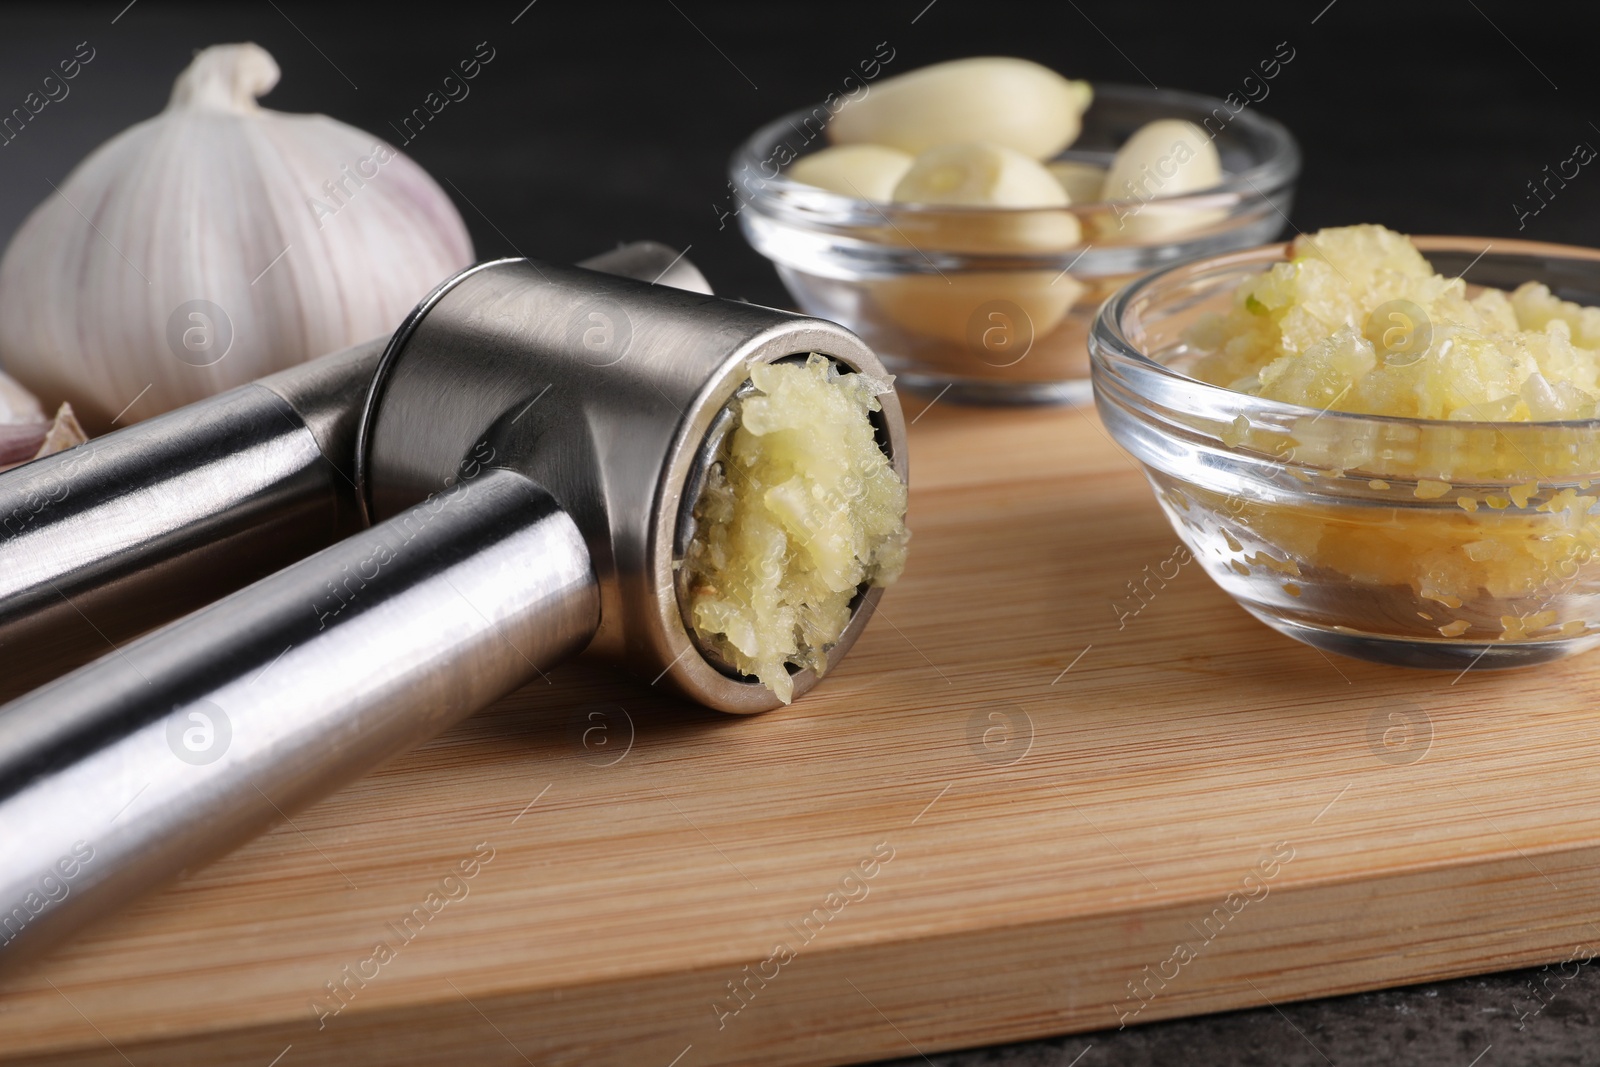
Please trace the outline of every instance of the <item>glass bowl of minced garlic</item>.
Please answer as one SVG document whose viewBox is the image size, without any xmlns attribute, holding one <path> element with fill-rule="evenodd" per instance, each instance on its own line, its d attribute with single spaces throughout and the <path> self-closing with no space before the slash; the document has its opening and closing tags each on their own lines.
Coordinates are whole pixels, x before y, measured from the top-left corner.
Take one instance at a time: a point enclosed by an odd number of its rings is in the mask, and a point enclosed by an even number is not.
<svg viewBox="0 0 1600 1067">
<path fill-rule="evenodd" d="M 1407 237 L 1374 224 L 1321 230 L 1292 242 L 1207 258 L 1155 273 L 1125 288 L 1102 308 L 1089 339 L 1099 414 L 1117 441 L 1140 461 L 1176 533 L 1217 584 L 1268 626 L 1319 648 L 1385 663 L 1457 670 L 1523 666 L 1553 660 L 1600 644 L 1600 291 L 1600 251 L 1532 242 L 1460 237 Z"/>
</svg>

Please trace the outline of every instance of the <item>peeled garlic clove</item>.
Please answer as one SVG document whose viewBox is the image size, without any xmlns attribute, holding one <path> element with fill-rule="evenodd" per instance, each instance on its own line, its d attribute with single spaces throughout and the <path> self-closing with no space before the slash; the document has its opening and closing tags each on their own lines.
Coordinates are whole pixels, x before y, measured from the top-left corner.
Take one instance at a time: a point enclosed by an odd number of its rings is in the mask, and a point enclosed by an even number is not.
<svg viewBox="0 0 1600 1067">
<path fill-rule="evenodd" d="M 1071 204 L 1092 203 L 1101 200 L 1108 169 L 1091 164 L 1071 161 L 1047 163 L 1047 169 L 1067 194 Z"/>
<path fill-rule="evenodd" d="M 960 352 L 959 358 L 969 361 L 967 373 L 980 377 L 990 376 L 992 369 L 1019 365 L 1034 342 L 1055 331 L 1086 290 L 1081 282 L 1056 270 L 1037 271 L 992 271 L 953 273 L 944 278 L 936 275 L 909 275 L 870 282 L 869 290 L 879 311 L 911 335 L 938 341 Z"/>
<path fill-rule="evenodd" d="M 1118 150 L 1105 181 L 1105 195 L 1110 199 L 1143 200 L 1192 192 L 1219 184 L 1222 174 L 1220 160 L 1213 141 L 1201 126 L 1182 120 L 1157 120 L 1142 127 Z"/>
<path fill-rule="evenodd" d="M 319 355 L 390 332 L 431 288 L 474 258 L 465 227 L 448 197 L 417 165 L 380 139 L 321 115 L 292 115 L 261 109 L 254 99 L 277 82 L 278 66 L 258 45 L 238 44 L 204 49 L 178 79 L 166 111 L 112 138 L 83 161 L 25 221 L 0 262 L 0 363 L 51 406 L 69 400 L 90 429 L 136 421 Z"/>
<path fill-rule="evenodd" d="M 1065 210 L 1067 195 L 1050 173 L 1034 160 L 999 145 L 973 143 L 941 146 L 921 154 L 895 188 L 895 202 L 935 206 L 1006 208 L 1010 210 L 906 213 L 884 237 L 890 241 L 906 240 L 918 247 L 930 247 L 951 252 L 986 253 L 1018 253 L 1065 250 L 1079 243 L 1082 229 L 1076 216 Z"/>
<path fill-rule="evenodd" d="M 798 159 L 789 169 L 788 175 L 791 179 L 857 199 L 886 202 L 892 199 L 894 187 L 912 165 L 913 156 L 898 149 L 879 145 L 859 144 L 832 146 Z"/>
<path fill-rule="evenodd" d="M 1225 214 L 1216 209 L 1196 209 L 1150 202 L 1207 189 L 1219 184 L 1223 178 L 1220 160 L 1212 138 L 1200 127 L 1184 120 L 1158 120 L 1140 128 L 1117 152 L 1102 192 L 1106 200 L 1127 202 L 1110 222 L 1103 237 L 1145 239 L 1169 236 L 1209 224 Z"/>
<path fill-rule="evenodd" d="M 1030 157 L 1010 148 L 995 143 L 969 142 L 937 146 L 920 154 L 893 190 L 893 200 L 904 203 L 1010 207 L 1053 207 L 1067 205 L 1068 196 L 1050 172 Z"/>
<path fill-rule="evenodd" d="M 864 97 L 845 106 L 827 127 L 834 144 L 879 143 L 917 154 L 939 145 L 982 140 L 1000 144 L 1035 159 L 1049 159 L 1078 137 L 1082 116 L 1093 96 L 1088 82 L 1070 81 L 1046 67 L 1026 60 L 1003 57 L 975 57 L 931 65 L 878 83 Z"/>
</svg>

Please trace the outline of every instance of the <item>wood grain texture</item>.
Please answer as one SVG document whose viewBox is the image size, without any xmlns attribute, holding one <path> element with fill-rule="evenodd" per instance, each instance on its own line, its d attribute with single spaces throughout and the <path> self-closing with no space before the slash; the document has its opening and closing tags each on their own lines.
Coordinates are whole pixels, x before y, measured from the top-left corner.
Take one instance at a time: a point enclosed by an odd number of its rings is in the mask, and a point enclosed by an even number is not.
<svg viewBox="0 0 1600 1067">
<path fill-rule="evenodd" d="M 511 698 L 100 926 L 0 987 L 0 1063 L 55 1064 L 678 1064 L 836 1064 L 1071 1031 L 1565 959 L 1600 940 L 1592 903 L 1600 889 L 1600 722 L 1591 700 L 1600 666 L 1593 656 L 1530 672 L 1452 676 L 1328 659 L 1257 624 L 1190 565 L 1121 628 L 1111 602 L 1177 546 L 1143 479 L 1084 411 L 978 412 L 937 404 L 912 426 L 912 564 L 849 659 L 815 692 L 790 709 L 751 719 L 726 718 L 664 698 L 646 684 L 571 665 Z M 1432 738 L 1397 757 L 1372 741 L 1397 711 Z M 470 879 L 443 882 L 476 849 L 493 851 Z M 374 976 L 328 995 L 347 967 Z M 409 942 L 393 925 L 422 907 Z M 393 958 L 367 965 L 382 941 Z"/>
</svg>

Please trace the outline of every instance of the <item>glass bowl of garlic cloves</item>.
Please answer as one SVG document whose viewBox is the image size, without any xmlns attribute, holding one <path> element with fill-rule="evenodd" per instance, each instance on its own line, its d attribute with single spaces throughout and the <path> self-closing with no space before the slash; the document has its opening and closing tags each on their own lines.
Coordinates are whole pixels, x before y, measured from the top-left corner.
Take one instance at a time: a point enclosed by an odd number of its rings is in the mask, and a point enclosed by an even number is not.
<svg viewBox="0 0 1600 1067">
<path fill-rule="evenodd" d="M 875 349 L 901 385 L 954 401 L 985 404 L 1084 402 L 1091 395 L 1086 337 L 1100 302 L 1128 281 L 1156 267 L 1262 244 L 1285 225 L 1300 156 L 1291 133 L 1238 98 L 1221 99 L 1180 91 L 1071 81 L 1026 59 L 981 57 L 941 63 L 887 79 L 880 60 L 820 105 L 785 115 L 761 128 L 734 154 L 724 222 L 735 215 L 751 245 L 771 260 L 801 310 L 848 325 Z"/>
</svg>

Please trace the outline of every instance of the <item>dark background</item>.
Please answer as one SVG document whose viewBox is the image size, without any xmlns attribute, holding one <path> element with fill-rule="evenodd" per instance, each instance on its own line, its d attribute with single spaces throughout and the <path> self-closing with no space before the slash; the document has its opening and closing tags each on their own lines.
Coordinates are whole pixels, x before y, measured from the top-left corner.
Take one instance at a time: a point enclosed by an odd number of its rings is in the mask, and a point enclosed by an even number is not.
<svg viewBox="0 0 1600 1067">
<path fill-rule="evenodd" d="M 721 293 L 779 305 L 786 299 L 774 273 L 718 215 L 726 207 L 726 158 L 763 121 L 824 96 L 885 40 L 896 51 L 885 76 L 951 57 L 985 53 L 1025 56 L 1090 81 L 1149 82 L 1224 96 L 1285 42 L 1296 52 L 1257 107 L 1292 128 L 1305 154 L 1292 220 L 1302 230 L 1371 220 L 1406 232 L 1517 236 L 1600 246 L 1600 160 L 1584 169 L 1519 231 L 1519 213 L 1537 205 L 1526 189 L 1585 142 L 1600 148 L 1595 5 L 1459 0 L 1406 4 L 1361 0 L 1297 3 L 1146 3 L 1058 0 L 1045 6 L 961 0 L 788 4 L 663 0 L 634 4 L 549 0 L 368 9 L 284 0 L 224 6 L 113 2 L 6 8 L 0 15 L 0 114 L 8 113 L 84 40 L 96 51 L 63 100 L 49 104 L 0 155 L 0 237 L 8 235 L 86 153 L 116 132 L 159 111 L 193 50 L 214 43 L 253 39 L 276 56 L 284 78 L 264 102 L 281 111 L 319 111 L 397 142 L 393 127 L 484 41 L 496 51 L 463 100 L 449 104 L 405 150 L 453 192 L 481 258 L 513 254 L 572 261 L 628 239 L 652 238 L 685 248 Z M 1195 1063 L 1286 1064 L 1593 1064 L 1600 983 L 1589 966 L 1523 1028 L 1532 971 L 933 1058 L 941 1066 Z"/>
<path fill-rule="evenodd" d="M 941 0 L 805 4 L 656 0 L 637 4 L 538 0 L 512 23 L 527 1 L 372 8 L 298 2 L 176 5 L 114 2 L 11 9 L 0 15 L 0 113 L 7 113 L 83 40 L 97 51 L 64 100 L 48 105 L 0 155 L 0 235 L 6 235 L 94 145 L 163 108 L 173 79 L 197 47 L 253 39 L 275 55 L 284 76 L 265 102 L 277 110 L 322 112 L 396 142 L 397 123 L 485 40 L 496 53 L 465 99 L 448 105 L 406 149 L 455 196 L 482 258 L 516 253 L 572 261 L 624 240 L 648 237 L 685 248 L 720 292 L 770 304 L 786 299 L 773 271 L 745 245 L 732 221 L 718 230 L 728 155 L 759 123 L 822 98 L 885 40 L 896 52 L 884 76 L 952 57 L 983 53 L 1027 56 L 1081 79 L 1154 83 L 1224 96 L 1287 40 L 1296 53 L 1258 107 L 1296 132 L 1306 156 L 1292 220 L 1301 230 L 1372 220 L 1408 232 L 1518 236 L 1517 205 L 1530 206 L 1526 185 L 1570 156 L 1581 140 L 1600 148 L 1595 35 L 1600 19 L 1589 4 L 1534 5 L 1503 0 L 1439 0 L 1411 5 L 1363 0 L 1257 3 Z M 1519 235 L 1600 245 L 1600 176 L 1585 168 Z"/>
</svg>

